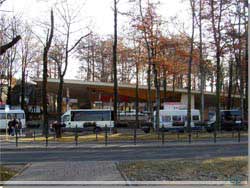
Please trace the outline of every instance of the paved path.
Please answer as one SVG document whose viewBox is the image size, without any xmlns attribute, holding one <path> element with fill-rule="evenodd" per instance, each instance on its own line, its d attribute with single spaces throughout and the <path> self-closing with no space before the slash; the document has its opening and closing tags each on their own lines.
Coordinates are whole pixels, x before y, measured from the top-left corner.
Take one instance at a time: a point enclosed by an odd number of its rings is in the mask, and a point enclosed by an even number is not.
<svg viewBox="0 0 250 188">
<path fill-rule="evenodd" d="M 82 162 L 62 161 L 58 162 L 46 162 L 32 163 L 30 167 L 29 167 L 17 176 L 11 179 L 11 181 L 123 181 L 123 179 L 116 167 L 115 162 L 111 161 L 80 161 Z"/>
</svg>

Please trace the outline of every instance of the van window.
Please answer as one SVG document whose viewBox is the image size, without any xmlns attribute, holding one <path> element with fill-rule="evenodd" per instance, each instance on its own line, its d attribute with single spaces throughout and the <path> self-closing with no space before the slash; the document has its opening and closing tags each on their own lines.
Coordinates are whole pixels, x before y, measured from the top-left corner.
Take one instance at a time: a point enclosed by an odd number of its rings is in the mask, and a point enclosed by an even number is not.
<svg viewBox="0 0 250 188">
<path fill-rule="evenodd" d="M 181 116 L 173 116 L 172 119 L 173 117 L 173 121 L 181 121 Z"/>
<path fill-rule="evenodd" d="M 199 120 L 199 116 L 197 115 L 193 115 L 195 116 L 192 116 L 193 121 L 198 121 Z"/>
<path fill-rule="evenodd" d="M 4 113 L 0 113 L 0 119 L 6 119 L 6 114 Z"/>
<path fill-rule="evenodd" d="M 24 119 L 24 114 L 22 113 L 16 113 L 15 116 L 15 118 L 20 119 Z"/>
<path fill-rule="evenodd" d="M 162 116 L 162 121 L 165 122 L 171 122 L 171 116 Z"/>
<path fill-rule="evenodd" d="M 74 121 L 110 121 L 111 117 L 111 112 L 109 111 L 71 111 L 72 115 L 71 120 Z"/>
<path fill-rule="evenodd" d="M 64 117 L 63 115 L 63 122 L 66 122 L 70 120 L 70 116 L 69 115 L 65 115 Z"/>
</svg>

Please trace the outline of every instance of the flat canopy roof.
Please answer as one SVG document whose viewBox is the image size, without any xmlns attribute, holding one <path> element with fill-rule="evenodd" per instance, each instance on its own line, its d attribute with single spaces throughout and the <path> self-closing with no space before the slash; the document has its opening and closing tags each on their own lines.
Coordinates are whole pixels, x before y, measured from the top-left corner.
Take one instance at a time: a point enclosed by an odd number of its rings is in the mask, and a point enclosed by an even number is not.
<svg viewBox="0 0 250 188">
<path fill-rule="evenodd" d="M 82 97 L 86 96 L 86 92 L 90 90 L 94 91 L 107 93 L 109 94 L 113 94 L 113 83 L 99 82 L 91 82 L 80 80 L 68 79 L 64 79 L 64 97 L 66 94 L 66 89 L 68 88 L 70 93 L 70 97 Z M 136 85 L 134 84 L 120 84 L 119 82 L 118 87 L 118 91 L 119 95 L 129 97 L 135 97 L 135 91 Z M 57 93 L 59 83 L 59 79 L 54 79 L 48 78 L 48 84 L 47 82 L 48 92 Z M 147 100 L 147 86 L 143 85 L 139 85 L 139 98 L 142 100 Z M 167 88 L 167 92 L 169 96 L 170 94 L 174 95 L 187 94 L 187 89 L 176 89 L 175 88 L 174 93 L 172 88 Z M 216 94 L 211 92 L 205 91 L 204 94 L 206 98 L 214 100 L 214 98 Z M 40 88 L 42 84 L 42 79 L 40 78 L 36 78 L 32 80 L 35 81 Z M 190 92 L 196 96 L 200 96 L 200 91 L 197 90 L 193 90 Z M 156 88 L 152 87 L 152 99 L 155 98 L 155 89 Z M 163 93 L 164 89 L 162 87 L 160 88 L 161 94 L 162 99 L 163 97 Z M 239 94 L 231 96 L 235 98 L 240 98 Z"/>
</svg>

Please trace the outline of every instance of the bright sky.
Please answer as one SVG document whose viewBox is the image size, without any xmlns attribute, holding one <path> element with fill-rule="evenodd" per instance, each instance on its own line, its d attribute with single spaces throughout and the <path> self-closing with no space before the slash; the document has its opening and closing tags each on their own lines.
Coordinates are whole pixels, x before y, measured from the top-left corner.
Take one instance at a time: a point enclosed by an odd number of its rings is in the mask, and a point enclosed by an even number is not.
<svg viewBox="0 0 250 188">
<path fill-rule="evenodd" d="M 75 7 L 83 6 L 80 17 L 81 19 L 81 28 L 84 28 L 88 25 L 96 32 L 101 35 L 113 35 L 113 13 L 112 8 L 113 4 L 113 0 L 68 0 L 70 4 L 72 1 Z M 20 15 L 30 23 L 36 23 L 36 21 L 49 20 L 49 15 L 48 13 L 50 9 L 58 0 L 7 0 L 0 9 L 10 11 L 12 11 L 6 14 L 15 15 Z M 169 18 L 177 16 L 181 22 L 185 22 L 185 25 L 190 25 L 189 16 L 189 0 L 160 0 L 159 13 L 162 17 L 169 20 Z M 76 62 L 75 65 L 71 66 L 71 70 L 66 73 L 66 78 L 75 78 L 78 67 Z M 118 10 L 123 11 L 129 8 L 127 6 L 129 0 L 120 0 L 118 6 Z M 123 31 L 120 29 L 124 24 L 126 19 L 123 15 L 118 15 L 118 34 Z M 57 18 L 55 18 L 55 22 L 57 22 Z"/>
</svg>

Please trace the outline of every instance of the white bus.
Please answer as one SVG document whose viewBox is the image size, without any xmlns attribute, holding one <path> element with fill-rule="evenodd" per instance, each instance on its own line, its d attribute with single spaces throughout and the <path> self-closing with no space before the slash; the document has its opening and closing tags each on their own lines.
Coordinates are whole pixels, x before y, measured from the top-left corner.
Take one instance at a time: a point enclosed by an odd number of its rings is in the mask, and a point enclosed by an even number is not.
<svg viewBox="0 0 250 188">
<path fill-rule="evenodd" d="M 187 110 L 160 110 L 159 114 L 160 118 L 160 128 L 170 129 L 180 129 L 180 128 L 184 129 L 184 127 L 187 127 Z M 196 109 L 191 109 L 191 126 L 192 128 L 195 127 L 195 123 L 200 121 L 200 111 Z M 156 112 L 154 112 L 154 127 L 155 129 L 156 121 Z"/>
<path fill-rule="evenodd" d="M 69 110 L 63 114 L 61 118 L 62 122 L 66 129 L 67 128 L 75 128 L 77 125 L 77 128 L 85 128 L 89 130 L 98 131 L 102 130 L 103 127 L 104 129 L 106 124 L 107 128 L 113 128 L 114 126 L 114 122 L 113 113 L 111 110 L 101 109 L 79 109 L 75 110 Z"/>
<path fill-rule="evenodd" d="M 6 126 L 8 126 L 8 122 L 14 119 L 15 117 L 18 122 L 19 118 L 22 124 L 22 128 L 25 128 L 26 126 L 25 112 L 22 110 L 17 110 L 19 109 L 13 110 L 11 109 L 7 111 L 7 114 L 5 110 L 0 110 L 0 129 L 3 130 L 1 129 L 6 129 Z"/>
</svg>

